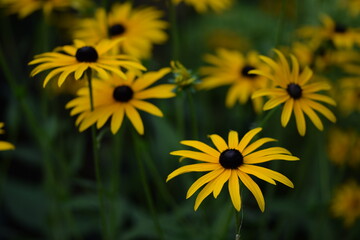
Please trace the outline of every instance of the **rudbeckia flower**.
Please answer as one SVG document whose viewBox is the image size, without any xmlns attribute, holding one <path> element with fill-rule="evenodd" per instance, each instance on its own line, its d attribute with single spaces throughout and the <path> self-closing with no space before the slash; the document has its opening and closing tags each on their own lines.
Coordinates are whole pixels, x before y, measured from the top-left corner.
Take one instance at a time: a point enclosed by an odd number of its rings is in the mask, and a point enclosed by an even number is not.
<svg viewBox="0 0 360 240">
<path fill-rule="evenodd" d="M 317 44 L 331 40 L 335 47 L 340 48 L 351 48 L 355 45 L 358 45 L 360 40 L 360 29 L 347 26 L 344 24 L 339 22 L 335 22 L 332 18 L 327 15 L 323 14 L 321 17 L 322 26 L 316 26 L 318 27 L 311 26 L 307 26 L 303 27 L 298 30 L 299 36 L 310 40 Z"/>
<path fill-rule="evenodd" d="M 349 181 L 339 187 L 336 191 L 332 201 L 331 208 L 332 213 L 336 217 L 343 218 L 345 226 L 349 227 L 353 225 L 358 218 L 359 220 L 360 214 L 360 186 L 354 181 Z"/>
<path fill-rule="evenodd" d="M 107 71 L 114 73 L 121 77 L 125 77 L 125 74 L 119 69 L 122 67 L 128 69 L 146 70 L 141 64 L 128 56 L 124 55 L 111 55 L 109 52 L 123 39 L 118 39 L 114 41 L 104 40 L 95 45 L 91 46 L 80 40 L 74 40 L 74 45 L 68 45 L 55 49 L 55 51 L 41 54 L 35 56 L 35 59 L 30 62 L 29 65 L 40 64 L 31 71 L 31 77 L 43 71 L 52 69 L 46 77 L 43 84 L 44 87 L 54 77 L 58 76 L 58 86 L 61 86 L 70 74 L 74 74 L 76 80 L 80 79 L 85 71 L 88 69 L 92 69 L 103 79 L 109 78 Z"/>
<path fill-rule="evenodd" d="M 86 41 L 95 43 L 102 39 L 109 39 L 124 38 L 124 40 L 120 43 L 119 48 L 121 52 L 142 59 L 151 57 L 152 46 L 155 44 L 162 44 L 168 39 L 165 30 L 169 24 L 162 20 L 163 12 L 153 7 L 133 8 L 130 2 L 113 5 L 110 12 L 107 14 L 105 10 L 101 8 L 97 9 L 95 13 L 95 18 L 91 19 L 91 18 L 80 20 L 78 25 L 74 31 L 74 38 L 86 40 Z"/>
<path fill-rule="evenodd" d="M 52 11 L 56 9 L 58 10 L 71 8 L 80 10 L 85 7 L 90 5 L 91 1 L 85 0 L 46 0 L 48 1 L 40 0 L 0 0 L 0 6 L 7 8 L 8 14 L 18 14 L 19 18 L 24 18 L 36 11 L 42 9 L 45 16 L 49 16 Z"/>
<path fill-rule="evenodd" d="M 244 105 L 250 98 L 253 92 L 259 89 L 267 87 L 268 80 L 264 77 L 249 73 L 249 71 L 257 68 L 265 71 L 269 68 L 265 64 L 260 61 L 257 53 L 253 51 L 244 56 L 241 52 L 224 49 L 218 49 L 215 54 L 217 55 L 207 54 L 204 58 L 206 62 L 213 66 L 205 66 L 200 68 L 200 74 L 204 76 L 201 83 L 198 85 L 199 89 L 210 89 L 225 85 L 231 85 L 226 98 L 226 107 L 233 107 L 237 101 Z M 256 112 L 260 112 L 263 104 L 262 99 L 255 99 L 253 102 Z"/>
<path fill-rule="evenodd" d="M 163 115 L 160 109 L 153 104 L 143 100 L 154 98 L 170 98 L 175 96 L 174 89 L 176 85 L 170 84 L 161 84 L 155 87 L 147 88 L 152 84 L 159 80 L 164 76 L 171 71 L 170 68 L 165 68 L 154 72 L 148 72 L 138 77 L 131 71 L 126 73 L 126 78 L 122 78 L 114 75 L 106 81 L 94 78 L 93 81 L 93 88 L 94 110 L 91 112 L 89 98 L 89 90 L 86 86 L 78 91 L 78 97 L 70 101 L 65 108 L 72 108 L 70 115 L 81 114 L 77 117 L 76 124 L 79 128 L 79 131 L 83 131 L 92 125 L 96 123 L 97 128 L 101 128 L 111 116 L 111 124 L 110 128 L 112 133 L 115 134 L 121 126 L 125 114 L 140 135 L 144 133 L 144 127 L 138 110 L 144 111 L 156 116 L 162 117 Z"/>
<path fill-rule="evenodd" d="M 231 7 L 234 1 L 232 0 L 174 0 L 172 1 L 176 4 L 183 2 L 188 5 L 190 5 L 195 8 L 196 11 L 200 13 L 204 13 L 208 11 L 212 10 L 216 12 L 221 12 Z"/>
<path fill-rule="evenodd" d="M 8 142 L 4 141 L 0 141 L 0 151 L 11 150 L 15 149 L 14 145 Z M 4 128 L 4 123 L 2 122 L 0 122 L 0 134 L 3 134 L 4 133 L 3 126 Z"/>
<path fill-rule="evenodd" d="M 228 189 L 233 205 L 238 212 L 241 208 L 241 201 L 239 179 L 253 194 L 258 204 L 261 211 L 263 212 L 265 208 L 265 201 L 261 190 L 255 181 L 249 175 L 249 174 L 275 185 L 275 180 L 284 184 L 289 187 L 294 188 L 293 183 L 285 176 L 277 172 L 254 164 L 277 160 L 295 161 L 300 159 L 290 154 L 289 150 L 279 147 L 271 147 L 258 150 L 263 144 L 277 140 L 270 138 L 261 138 L 250 144 L 251 140 L 263 129 L 255 128 L 246 133 L 243 138 L 239 141 L 237 131 L 230 131 L 228 135 L 228 144 L 223 138 L 216 134 L 213 134 L 209 136 L 216 148 L 214 148 L 202 142 L 194 140 L 189 140 L 181 141 L 181 144 L 195 148 L 200 151 L 184 150 L 173 151 L 169 154 L 202 162 L 180 167 L 168 175 L 166 182 L 181 174 L 189 172 L 210 172 L 202 176 L 191 185 L 187 193 L 186 198 L 190 197 L 200 188 L 205 185 L 198 195 L 195 202 L 194 209 L 196 211 L 201 203 L 211 192 L 215 198 L 219 195 L 225 183 L 228 182 Z"/>
<path fill-rule="evenodd" d="M 301 136 L 304 136 L 306 131 L 306 124 L 304 114 L 305 113 L 319 130 L 323 130 L 323 125 L 315 110 L 333 122 L 337 121 L 335 115 L 327 108 L 318 102 L 319 101 L 332 105 L 336 105 L 335 101 L 330 97 L 317 93 L 318 91 L 330 89 L 330 86 L 324 82 L 317 82 L 309 83 L 309 81 L 312 77 L 313 73 L 307 66 L 300 74 L 300 69 L 298 61 L 293 55 L 290 55 L 292 64 L 292 68 L 291 70 L 288 62 L 283 54 L 279 51 L 275 50 L 280 60 L 277 62 L 265 56 L 259 57 L 272 68 L 273 72 L 269 73 L 261 70 L 252 70 L 250 73 L 266 77 L 272 81 L 274 85 L 270 88 L 267 88 L 256 91 L 252 96 L 252 98 L 267 96 L 271 99 L 264 104 L 263 110 L 268 110 L 276 107 L 279 105 L 284 103 L 281 118 L 281 123 L 283 127 L 287 126 L 293 111 L 295 116 L 298 131 Z"/>
</svg>

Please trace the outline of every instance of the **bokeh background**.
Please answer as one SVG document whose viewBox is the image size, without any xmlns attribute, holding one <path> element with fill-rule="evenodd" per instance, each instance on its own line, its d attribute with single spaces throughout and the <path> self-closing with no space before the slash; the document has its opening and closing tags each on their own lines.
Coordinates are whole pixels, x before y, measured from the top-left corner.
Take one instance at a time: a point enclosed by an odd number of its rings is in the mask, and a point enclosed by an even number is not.
<svg viewBox="0 0 360 240">
<path fill-rule="evenodd" d="M 262 165 L 285 174 L 294 182 L 295 188 L 291 189 L 281 184 L 275 186 L 256 180 L 264 194 L 266 205 L 264 214 L 260 211 L 254 198 L 246 188 L 242 190 L 242 218 L 241 239 L 360 239 L 360 192 L 359 185 L 360 141 L 359 137 L 360 103 L 360 0 L 234 0 L 231 7 L 218 12 L 212 10 L 197 12 L 192 5 L 182 2 L 175 6 L 178 40 L 178 59 L 201 83 L 200 67 L 206 65 L 202 57 L 221 47 L 245 53 L 253 49 L 264 55 L 273 56 L 272 48 L 276 48 L 310 58 L 309 63 L 318 78 L 329 82 L 334 87 L 327 93 L 336 100 L 338 106 L 330 108 L 338 118 L 335 124 L 322 117 L 325 130 L 319 132 L 307 118 L 307 131 L 304 138 L 297 133 L 294 117 L 285 129 L 280 124 L 281 109 L 277 109 L 263 125 L 262 135 L 278 139 L 276 145 L 284 147 L 302 160 L 295 162 L 275 162 Z M 71 26 L 79 19 L 92 16 L 94 9 L 104 3 L 95 0 L 92 5 L 80 10 L 53 11 L 46 19 L 42 11 L 37 11 L 24 18 L 9 13 L 4 0 L 0 14 L 1 69 L 0 74 L 0 121 L 5 123 L 5 132 L 0 138 L 15 144 L 16 150 L 0 152 L 0 239 L 23 240 L 48 239 L 101 239 L 99 207 L 92 156 L 90 131 L 79 133 L 65 104 L 72 99 L 79 83 L 73 82 L 59 90 L 55 85 L 42 88 L 43 74 L 30 79 L 31 66 L 26 65 L 37 54 L 71 43 Z M 189 239 L 235 239 L 235 223 L 234 210 L 225 187 L 217 200 L 209 196 L 195 213 L 193 207 L 195 196 L 185 200 L 187 188 L 202 174 L 188 173 L 165 183 L 167 175 L 182 164 L 168 152 L 184 148 L 178 143 L 184 139 L 196 139 L 210 144 L 207 134 L 216 133 L 226 138 L 228 130 L 236 130 L 242 135 L 262 121 L 268 112 L 255 113 L 250 102 L 243 105 L 238 103 L 232 108 L 225 107 L 225 98 L 229 85 L 214 89 L 197 91 L 196 87 L 178 92 L 176 98 L 154 101 L 164 112 L 163 118 L 141 113 L 145 127 L 145 134 L 139 137 L 127 119 L 116 135 L 112 135 L 107 126 L 100 130 L 101 173 L 106 194 L 106 207 L 113 239 Z M 308 49 L 309 42 L 298 33 L 302 27 L 322 27 L 321 14 L 326 14 L 352 34 L 350 38 L 355 43 L 346 49 L 345 59 L 325 58 L 319 49 Z M 166 30 L 169 38 L 166 43 L 154 46 L 151 58 L 142 61 L 150 71 L 169 66 L 174 57 L 172 25 Z M 133 7 L 153 6 L 164 12 L 163 20 L 172 21 L 167 0 L 140 1 L 133 0 Z M 328 44 L 320 49 L 333 57 L 344 48 Z M 342 209 L 343 216 L 334 215 L 334 205 Z M 149 208 L 145 194 L 151 194 L 153 208 Z M 171 82 L 175 77 L 169 74 L 161 82 Z M 144 186 L 141 171 L 145 172 L 148 189 Z M 105 1 L 109 9 L 113 3 L 125 1 Z M 305 45 L 304 49 L 295 48 L 297 43 Z M 307 38 L 316 38 L 316 33 Z"/>
</svg>

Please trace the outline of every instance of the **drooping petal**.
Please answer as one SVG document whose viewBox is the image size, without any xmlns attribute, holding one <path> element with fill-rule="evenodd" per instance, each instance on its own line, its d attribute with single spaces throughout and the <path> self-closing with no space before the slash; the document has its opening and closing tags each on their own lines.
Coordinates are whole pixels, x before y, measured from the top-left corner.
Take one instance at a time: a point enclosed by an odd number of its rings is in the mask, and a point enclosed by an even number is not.
<svg viewBox="0 0 360 240">
<path fill-rule="evenodd" d="M 237 211 L 240 211 L 241 207 L 241 202 L 240 189 L 238 176 L 236 172 L 236 170 L 232 170 L 231 173 L 231 175 L 229 179 L 228 187 L 230 195 L 230 197 L 234 206 Z"/>
<path fill-rule="evenodd" d="M 295 101 L 294 104 L 294 113 L 296 121 L 297 128 L 300 135 L 303 136 L 305 135 L 306 129 L 306 124 L 305 120 L 304 115 L 301 108 L 299 104 L 300 104 L 299 101 Z"/>
<path fill-rule="evenodd" d="M 223 168 L 219 166 L 219 168 L 212 171 L 206 174 L 195 181 L 190 187 L 187 192 L 186 198 L 188 199 L 189 198 L 201 187 L 205 184 L 211 181 L 216 178 L 223 172 L 224 172 L 224 168 Z"/>
<path fill-rule="evenodd" d="M 196 164 L 192 164 L 184 166 L 181 167 L 175 170 L 167 176 L 166 182 L 179 175 L 184 173 L 193 172 L 202 172 L 211 171 L 216 169 L 219 168 L 219 164 L 209 163 L 198 163 Z"/>
<path fill-rule="evenodd" d="M 250 176 L 247 175 L 247 174 L 240 171 L 237 171 L 237 173 L 240 178 L 240 179 L 249 190 L 251 191 L 255 198 L 258 204 L 261 211 L 264 212 L 265 208 L 265 201 L 262 193 L 258 185 L 252 180 Z"/>
<path fill-rule="evenodd" d="M 135 99 L 131 101 L 131 104 L 136 108 L 149 113 L 156 116 L 162 117 L 163 115 L 162 111 L 156 106 L 153 104 L 145 101 L 137 100 L 136 101 Z"/>
<path fill-rule="evenodd" d="M 218 195 L 219 195 L 222 189 L 224 184 L 229 180 L 232 170 L 227 169 L 223 172 L 216 178 L 214 188 L 213 194 L 216 199 Z"/>
<path fill-rule="evenodd" d="M 195 201 L 194 210 L 196 211 L 204 199 L 213 191 L 215 181 L 213 180 L 207 184 L 198 195 Z"/>
<path fill-rule="evenodd" d="M 128 104 L 126 104 L 125 107 L 125 112 L 127 116 L 137 131 L 140 135 L 144 134 L 144 126 L 139 113 L 138 112 L 134 107 Z"/>
<path fill-rule="evenodd" d="M 270 99 L 270 100 L 266 102 L 263 108 L 263 110 L 268 110 L 274 108 L 279 105 L 287 101 L 290 97 L 289 95 L 281 95 L 283 96 L 274 97 Z"/>
<path fill-rule="evenodd" d="M 317 128 L 321 131 L 323 130 L 323 125 L 320 119 L 312 108 L 305 103 L 300 104 L 300 105 L 303 111 L 310 119 Z"/>
<path fill-rule="evenodd" d="M 283 127 L 285 127 L 289 121 L 293 110 L 294 100 L 295 99 L 291 98 L 285 102 L 281 116 L 281 123 Z"/>
<path fill-rule="evenodd" d="M 256 177 L 265 181 L 271 184 L 276 185 L 276 183 L 272 178 L 267 175 L 266 175 L 259 171 L 254 170 L 252 167 L 254 165 L 244 164 L 239 167 L 239 171 L 242 171 L 249 174 L 256 176 Z"/>
<path fill-rule="evenodd" d="M 125 109 L 123 105 L 119 105 L 119 109 L 114 113 L 111 120 L 111 124 L 110 129 L 111 127 L 111 132 L 114 134 L 118 131 L 122 124 L 125 112 Z"/>
</svg>

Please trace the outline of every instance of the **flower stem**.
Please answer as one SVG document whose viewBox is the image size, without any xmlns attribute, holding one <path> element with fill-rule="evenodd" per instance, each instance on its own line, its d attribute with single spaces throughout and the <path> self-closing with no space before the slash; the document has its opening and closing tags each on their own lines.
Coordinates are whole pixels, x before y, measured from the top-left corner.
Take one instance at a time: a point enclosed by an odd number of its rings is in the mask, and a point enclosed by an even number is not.
<svg viewBox="0 0 360 240">
<path fill-rule="evenodd" d="M 274 108 L 269 112 L 267 113 L 263 119 L 261 119 L 261 120 L 257 125 L 257 127 L 263 127 L 265 124 L 270 118 L 277 110 L 280 107 L 276 107 Z"/>
<path fill-rule="evenodd" d="M 167 2 L 169 10 L 169 14 L 171 27 L 171 31 L 172 49 L 172 59 L 175 61 L 179 60 L 179 38 L 177 20 L 176 11 L 176 7 L 173 2 L 172 0 L 168 0 Z"/>
<path fill-rule="evenodd" d="M 93 151 L 93 155 L 95 172 L 97 185 L 98 196 L 100 208 L 101 222 L 101 226 L 103 237 L 104 240 L 110 239 L 108 237 L 107 225 L 106 222 L 105 204 L 104 199 L 103 187 L 100 170 L 99 149 L 99 145 L 97 139 L 96 128 L 94 124 L 91 128 L 92 141 Z M 90 110 L 94 112 L 94 102 L 92 84 L 92 71 L 89 67 L 86 71 L 86 75 L 87 77 L 89 90 L 90 106 Z"/>
<path fill-rule="evenodd" d="M 190 91 L 191 90 L 186 91 L 186 92 L 188 96 L 190 110 L 191 116 L 192 134 L 193 134 L 192 138 L 197 139 L 198 139 L 198 133 L 197 116 L 195 106 L 192 94 Z"/>
<path fill-rule="evenodd" d="M 154 204 L 151 193 L 149 183 L 148 185 L 148 180 L 146 179 L 145 166 L 144 168 L 143 158 L 141 155 L 142 152 L 144 152 L 143 149 L 141 142 L 138 135 L 133 131 L 133 136 L 135 144 L 135 150 L 136 158 L 142 184 L 145 191 L 145 195 L 148 207 L 152 216 L 153 222 L 155 226 L 156 230 L 158 234 L 158 239 L 163 240 L 164 238 L 164 234 L 162 229 L 160 223 Z"/>
</svg>

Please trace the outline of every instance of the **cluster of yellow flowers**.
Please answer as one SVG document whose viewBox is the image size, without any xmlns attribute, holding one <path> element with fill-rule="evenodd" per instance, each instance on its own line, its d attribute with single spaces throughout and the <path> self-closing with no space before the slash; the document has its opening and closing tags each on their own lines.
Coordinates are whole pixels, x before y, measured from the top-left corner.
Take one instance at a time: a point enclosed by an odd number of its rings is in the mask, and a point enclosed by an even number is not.
<svg viewBox="0 0 360 240">
<path fill-rule="evenodd" d="M 59 88 L 68 80 L 83 81 L 83 86 L 76 92 L 76 97 L 66 104 L 71 116 L 78 115 L 75 123 L 81 133 L 93 125 L 98 129 L 104 127 L 109 121 L 111 133 L 116 134 L 121 127 L 126 116 L 140 136 L 145 133 L 143 121 L 138 110 L 160 117 L 165 114 L 148 99 L 168 99 L 176 96 L 175 89 L 184 90 L 190 85 L 197 90 L 208 90 L 223 86 L 230 85 L 225 101 L 226 107 L 231 108 L 238 103 L 243 105 L 251 101 L 256 114 L 273 109 L 281 109 L 280 124 L 285 128 L 294 114 L 297 130 L 300 136 L 305 136 L 307 128 L 306 117 L 320 131 L 325 129 L 322 116 L 334 124 L 338 119 L 330 108 L 337 106 L 344 116 L 360 110 L 359 103 L 360 90 L 359 77 L 345 78 L 335 81 L 336 88 L 341 93 L 333 93 L 332 97 L 323 92 L 331 89 L 332 81 L 326 78 L 325 71 L 330 67 L 335 65 L 350 74 L 360 73 L 360 66 L 353 62 L 360 56 L 353 48 L 360 46 L 360 30 L 336 22 L 328 15 L 321 15 L 321 26 L 300 28 L 297 32 L 298 39 L 289 48 L 275 47 L 273 57 L 265 56 L 254 50 L 243 52 L 234 49 L 218 48 L 213 54 L 209 53 L 203 57 L 207 65 L 199 68 L 200 81 L 178 61 L 149 72 L 143 63 L 152 57 L 154 45 L 164 44 L 168 39 L 166 30 L 172 26 L 163 19 L 166 14 L 153 6 L 135 7 L 129 2 L 112 4 L 110 11 L 100 7 L 95 9 L 93 16 L 78 19 L 71 29 L 73 45 L 59 46 L 52 51 L 36 55 L 29 65 L 36 65 L 31 72 L 32 77 L 48 70 L 43 83 L 45 88 L 51 80 L 56 80 Z M 185 140 L 180 142 L 199 151 L 187 150 L 174 151 L 170 154 L 202 162 L 180 167 L 168 175 L 166 182 L 181 174 L 189 172 L 208 172 L 193 183 L 188 190 L 186 198 L 190 197 L 203 186 L 195 201 L 194 209 L 197 210 L 202 201 L 212 193 L 216 199 L 226 182 L 233 206 L 239 212 L 241 208 L 240 181 L 248 188 L 255 198 L 261 211 L 265 210 L 265 200 L 260 188 L 250 175 L 275 185 L 277 181 L 293 189 L 293 183 L 285 176 L 277 172 L 254 164 L 278 160 L 295 161 L 300 159 L 283 147 L 264 147 L 263 145 L 277 140 L 267 137 L 259 138 L 253 141 L 262 128 L 256 127 L 248 131 L 241 139 L 236 131 L 229 131 L 227 141 L 217 134 L 208 135 L 215 148 L 196 140 Z M 39 9 L 43 9 L 45 15 L 50 15 L 53 10 L 71 8 L 80 9 L 94 4 L 85 0 L 71 1 L 56 1 L 26 0 L 21 1 L 1 0 L 0 5 L 9 7 L 9 13 L 17 13 L 21 19 Z M 334 132 L 336 142 L 329 140 L 330 157 L 336 163 L 343 162 L 350 157 L 349 162 L 356 163 L 360 155 L 357 147 L 360 143 L 358 135 L 352 135 L 350 140 L 339 132 Z M 197 12 L 202 13 L 211 10 L 220 13 L 234 4 L 233 0 L 172 0 L 168 4 L 188 4 L 193 6 Z M 175 74 L 175 82 L 154 85 L 171 73 Z M 0 150 L 14 149 L 12 144 L 0 141 Z M 336 216 L 343 216 L 342 211 L 350 210 L 334 206 Z M 355 147 L 347 152 L 343 149 L 351 143 Z M 347 225 L 353 222 L 357 215 L 347 220 Z M 343 157 L 338 152 L 344 152 Z"/>
</svg>

